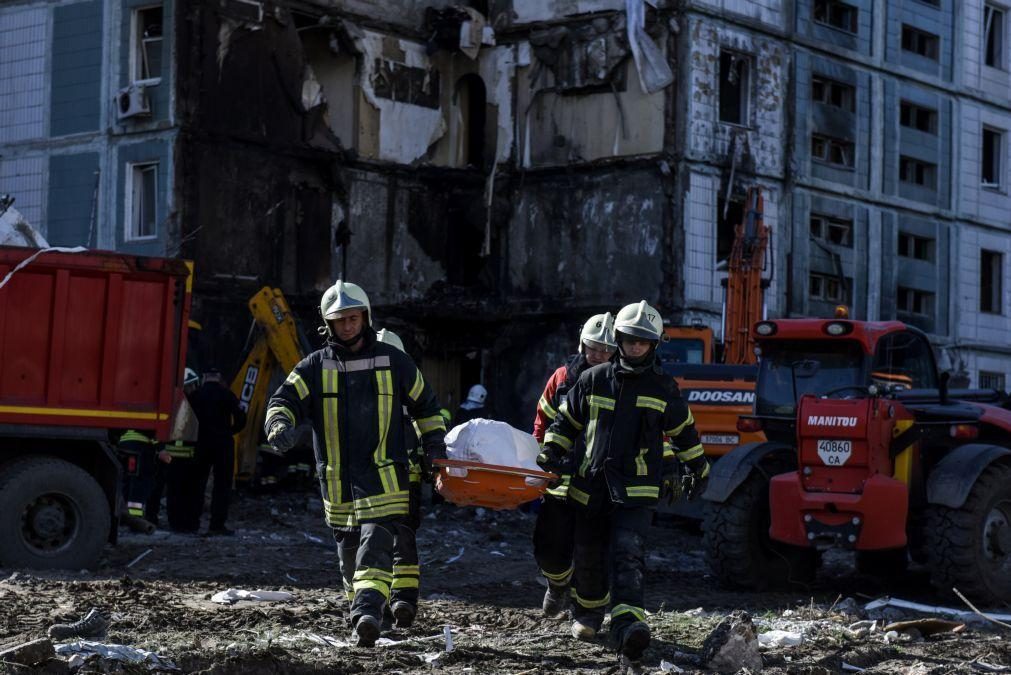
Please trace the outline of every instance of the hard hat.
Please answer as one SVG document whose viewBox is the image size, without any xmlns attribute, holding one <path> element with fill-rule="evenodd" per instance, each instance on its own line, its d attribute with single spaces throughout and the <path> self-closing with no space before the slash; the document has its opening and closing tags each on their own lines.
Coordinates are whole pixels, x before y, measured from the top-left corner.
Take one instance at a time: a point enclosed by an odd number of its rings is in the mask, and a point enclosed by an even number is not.
<svg viewBox="0 0 1011 675">
<path fill-rule="evenodd" d="M 468 395 L 466 400 L 474 403 L 483 404 L 487 397 L 487 390 L 482 384 L 474 384 L 469 390 Z"/>
<path fill-rule="evenodd" d="M 627 305 L 619 311 L 614 322 L 614 332 L 638 338 L 653 341 L 659 341 L 662 335 L 663 323 L 659 312 L 644 300 L 637 303 Z"/>
<path fill-rule="evenodd" d="M 617 347 L 614 336 L 614 320 L 610 312 L 592 316 L 583 326 L 580 336 L 579 352 L 582 353 L 584 346 L 588 346 L 613 352 Z"/>
<path fill-rule="evenodd" d="M 183 385 L 186 386 L 193 384 L 197 384 L 199 381 L 199 375 L 192 369 L 187 367 L 184 371 Z"/>
<path fill-rule="evenodd" d="M 401 351 L 406 352 L 403 342 L 397 334 L 388 329 L 382 329 L 377 332 L 377 340 L 393 346 Z"/>
<path fill-rule="evenodd" d="M 366 314 L 365 319 L 366 325 L 370 325 L 370 303 L 367 295 L 361 287 L 353 283 L 339 280 L 323 294 L 320 306 L 320 311 L 324 320 L 330 320 L 340 318 L 342 313 L 353 310 L 363 310 Z"/>
</svg>

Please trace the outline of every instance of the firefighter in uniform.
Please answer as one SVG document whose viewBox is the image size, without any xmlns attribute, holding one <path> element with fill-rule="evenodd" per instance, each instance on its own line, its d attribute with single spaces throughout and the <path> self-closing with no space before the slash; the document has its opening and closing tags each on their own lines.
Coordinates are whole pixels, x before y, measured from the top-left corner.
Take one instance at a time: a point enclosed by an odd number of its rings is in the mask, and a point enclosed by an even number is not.
<svg viewBox="0 0 1011 675">
<path fill-rule="evenodd" d="M 324 294 L 320 308 L 328 344 L 299 363 L 269 401 L 265 425 L 268 441 L 281 452 L 290 449 L 298 439 L 295 427 L 304 421 L 312 422 L 326 521 L 333 529 L 346 591 L 352 595 L 351 619 L 358 645 L 373 646 L 378 638 L 393 583 L 395 540 L 400 526 L 410 515 L 410 481 L 402 407 L 406 407 L 420 429 L 426 462 L 445 456 L 445 427 L 435 395 L 409 356 L 391 345 L 379 342 L 371 327 L 370 306 L 365 292 L 355 284 L 339 281 Z"/>
<path fill-rule="evenodd" d="M 117 451 L 125 467 L 124 480 L 124 489 L 127 513 L 124 520 L 127 524 L 148 527 L 145 517 L 145 507 L 155 485 L 157 464 L 171 462 L 171 457 L 165 450 L 160 450 L 158 441 L 143 432 L 131 429 L 123 432 L 117 442 Z"/>
<path fill-rule="evenodd" d="M 161 508 L 161 500 L 171 482 L 176 482 L 175 478 L 179 473 L 181 465 L 185 471 L 194 453 L 194 449 L 191 443 L 177 440 L 165 444 L 163 450 L 169 454 L 170 463 L 160 462 L 156 463 L 154 484 L 145 506 L 145 518 L 158 528 Z M 199 384 L 199 377 L 193 369 L 187 367 L 184 371 L 183 390 L 186 397 L 193 393 Z M 178 521 L 178 517 L 173 518 L 173 514 L 177 512 L 180 507 L 177 490 L 169 488 L 170 496 L 166 500 L 174 502 L 172 508 L 166 507 L 170 512 L 169 520 L 170 524 Z"/>
<path fill-rule="evenodd" d="M 591 640 L 601 628 L 605 607 L 611 604 L 611 637 L 621 658 L 638 662 L 650 642 L 650 630 L 645 621 L 643 579 L 645 571 L 644 539 L 662 489 L 666 492 L 679 487 L 673 450 L 665 453 L 665 436 L 677 447 L 677 457 L 699 481 L 707 475 L 709 469 L 691 412 L 672 378 L 663 374 L 656 360 L 656 347 L 663 334 L 660 313 L 643 301 L 625 306 L 616 316 L 614 327 L 618 352 L 608 365 L 585 370 L 559 406 L 559 412 L 547 433 L 538 463 L 548 471 L 563 470 L 570 452 L 575 462 L 567 498 L 581 509 L 576 521 L 573 582 L 574 620 L 571 631 L 576 638 Z M 582 434 L 586 446 L 575 445 Z"/>
<path fill-rule="evenodd" d="M 547 490 L 537 515 L 533 538 L 535 559 L 542 574 L 548 582 L 542 605 L 544 616 L 551 618 L 557 616 L 565 609 L 570 593 L 570 582 L 573 570 L 574 509 L 567 502 L 567 493 L 572 471 L 572 459 L 583 443 L 581 436 L 577 441 L 576 451 L 567 455 L 560 482 Z M 543 444 L 545 432 L 557 416 L 560 403 L 582 373 L 589 368 L 607 363 L 616 348 L 613 332 L 613 316 L 609 313 L 595 315 L 587 320 L 581 331 L 578 351 L 551 375 L 538 402 L 532 433 L 539 443 Z"/>
</svg>

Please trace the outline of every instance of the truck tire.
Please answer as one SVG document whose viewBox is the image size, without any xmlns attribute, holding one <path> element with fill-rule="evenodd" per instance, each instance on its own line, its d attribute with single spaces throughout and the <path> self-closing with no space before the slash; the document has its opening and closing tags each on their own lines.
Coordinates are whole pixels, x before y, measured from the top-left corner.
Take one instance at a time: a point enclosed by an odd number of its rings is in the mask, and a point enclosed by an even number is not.
<svg viewBox="0 0 1011 675">
<path fill-rule="evenodd" d="M 95 566 L 109 537 L 111 518 L 108 502 L 102 489 L 93 477 L 75 464 L 53 457 L 33 457 L 15 461 L 0 468 L 0 539 L 4 544 L 0 549 L 0 565 L 7 567 L 45 569 L 81 569 Z"/>
<path fill-rule="evenodd" d="M 769 480 L 756 470 L 724 502 L 708 502 L 704 522 L 704 546 L 710 567 L 717 578 L 726 586 L 757 590 L 809 585 L 815 578 L 819 556 L 816 550 L 796 547 L 772 541 L 768 534 L 771 521 L 769 502 Z"/>
<path fill-rule="evenodd" d="M 953 587 L 971 599 L 988 606 L 1011 603 L 1011 464 L 991 464 L 981 473 L 964 504 L 958 509 L 933 504 L 927 511 L 927 536 L 928 564 L 934 585 L 943 593 L 951 595 Z"/>
</svg>

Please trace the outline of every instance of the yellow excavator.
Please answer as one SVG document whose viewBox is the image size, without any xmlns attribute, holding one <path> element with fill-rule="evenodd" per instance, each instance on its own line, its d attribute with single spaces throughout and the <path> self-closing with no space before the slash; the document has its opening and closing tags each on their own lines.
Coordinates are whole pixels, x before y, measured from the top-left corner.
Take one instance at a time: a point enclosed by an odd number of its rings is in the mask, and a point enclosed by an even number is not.
<svg viewBox="0 0 1011 675">
<path fill-rule="evenodd" d="M 231 385 L 231 389 L 247 414 L 248 421 L 243 430 L 235 435 L 235 478 L 237 482 L 250 482 L 256 477 L 259 452 L 274 453 L 264 439 L 262 431 L 266 405 L 271 393 L 270 387 L 276 376 L 285 377 L 306 354 L 298 326 L 285 298 L 280 289 L 264 287 L 249 300 L 248 306 L 253 319 L 251 346 L 243 363 Z"/>
</svg>

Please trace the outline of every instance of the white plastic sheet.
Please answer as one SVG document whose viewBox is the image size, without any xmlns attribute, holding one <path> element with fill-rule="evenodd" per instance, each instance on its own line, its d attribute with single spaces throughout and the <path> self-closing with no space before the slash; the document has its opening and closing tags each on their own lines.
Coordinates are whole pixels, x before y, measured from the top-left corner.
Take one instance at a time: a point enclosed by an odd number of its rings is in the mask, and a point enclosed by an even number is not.
<svg viewBox="0 0 1011 675">
<path fill-rule="evenodd" d="M 211 597 L 211 601 L 220 604 L 231 604 L 243 600 L 253 601 L 284 602 L 290 601 L 294 599 L 294 595 L 288 592 L 259 590 L 251 591 L 236 589 L 229 589 L 216 593 Z"/>
<path fill-rule="evenodd" d="M 507 423 L 479 418 L 454 427 L 446 436 L 447 455 L 450 459 L 472 461 L 488 464 L 535 470 L 539 470 L 535 460 L 540 451 L 537 441 L 532 435 L 514 428 Z"/>
</svg>

